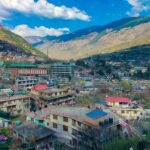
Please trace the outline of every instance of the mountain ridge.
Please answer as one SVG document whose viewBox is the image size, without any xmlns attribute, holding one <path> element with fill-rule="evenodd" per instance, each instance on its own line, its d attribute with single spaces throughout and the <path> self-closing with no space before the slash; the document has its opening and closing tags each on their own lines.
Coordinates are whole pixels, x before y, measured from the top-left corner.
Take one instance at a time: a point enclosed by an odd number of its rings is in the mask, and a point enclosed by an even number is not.
<svg viewBox="0 0 150 150">
<path fill-rule="evenodd" d="M 41 57 L 45 57 L 45 53 L 44 55 L 43 53 L 39 51 L 31 45 L 25 40 L 21 37 L 19 35 L 15 34 L 8 29 L 2 26 L 0 26 L 0 34 L 1 46 L 0 44 L 1 48 L 1 52 L 5 51 L 4 46 L 5 48 L 5 46 L 10 48 L 12 51 L 10 52 L 16 51 L 16 48 L 19 53 L 19 50 L 21 54 L 21 52 L 26 53 L 31 53 L 33 55 Z M 11 48 L 12 46 L 12 50 Z M 7 48 L 6 50 L 8 50 Z"/>
<path fill-rule="evenodd" d="M 147 17 L 141 17 L 127 18 L 116 21 L 104 26 L 95 26 L 91 28 L 85 28 L 87 29 L 77 31 L 71 34 L 65 35 L 58 37 L 55 38 L 51 38 L 43 43 L 39 44 L 37 47 L 37 45 L 35 46 L 46 54 L 49 53 L 49 57 L 51 58 L 68 60 L 73 59 L 78 59 L 97 54 L 109 53 L 136 46 L 141 45 L 149 44 L 150 42 L 150 16 L 145 16 Z"/>
</svg>

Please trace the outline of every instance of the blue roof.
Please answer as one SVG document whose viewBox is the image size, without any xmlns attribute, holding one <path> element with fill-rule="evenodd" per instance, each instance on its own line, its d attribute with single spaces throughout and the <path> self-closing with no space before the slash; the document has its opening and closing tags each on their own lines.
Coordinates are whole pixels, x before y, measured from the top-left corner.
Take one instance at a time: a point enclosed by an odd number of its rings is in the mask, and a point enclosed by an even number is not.
<svg viewBox="0 0 150 150">
<path fill-rule="evenodd" d="M 94 109 L 96 110 L 93 110 L 85 115 L 89 116 L 88 117 L 95 120 L 104 116 L 108 114 L 108 113 L 105 112 L 99 109 Z"/>
</svg>

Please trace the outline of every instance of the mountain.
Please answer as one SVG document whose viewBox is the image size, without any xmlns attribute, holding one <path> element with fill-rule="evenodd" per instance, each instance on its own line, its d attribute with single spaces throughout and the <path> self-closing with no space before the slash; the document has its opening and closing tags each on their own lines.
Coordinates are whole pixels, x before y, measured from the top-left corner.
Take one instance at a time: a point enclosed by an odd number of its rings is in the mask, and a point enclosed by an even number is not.
<svg viewBox="0 0 150 150">
<path fill-rule="evenodd" d="M 26 36 L 28 37 L 24 37 L 24 38 L 28 43 L 33 44 L 41 42 L 43 40 L 42 37 L 36 36 Z"/>
<path fill-rule="evenodd" d="M 110 53 L 137 46 L 143 45 L 150 44 L 150 16 L 145 16 L 147 17 L 139 17 L 127 18 L 119 20 L 103 26 L 95 26 L 91 27 L 58 37 L 48 37 L 50 36 L 45 37 L 39 42 L 33 45 L 36 47 L 40 50 L 46 54 L 48 53 L 50 58 L 61 59 L 65 60 L 74 59 L 78 59 L 97 54 L 101 54 Z"/>
<path fill-rule="evenodd" d="M 45 54 L 44 53 L 39 51 L 31 45 L 21 37 L 13 33 L 9 30 L 4 27 L 0 26 L 0 52 L 2 52 L 7 53 L 5 52 L 12 53 L 18 55 L 18 53 L 22 54 L 21 53 L 30 55 L 34 55 L 40 57 L 45 57 Z"/>
</svg>

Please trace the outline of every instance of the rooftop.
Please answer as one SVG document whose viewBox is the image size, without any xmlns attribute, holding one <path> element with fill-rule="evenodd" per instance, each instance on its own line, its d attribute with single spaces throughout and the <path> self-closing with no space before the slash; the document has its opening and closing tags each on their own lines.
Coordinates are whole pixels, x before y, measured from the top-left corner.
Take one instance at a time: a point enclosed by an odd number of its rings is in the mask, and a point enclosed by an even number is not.
<svg viewBox="0 0 150 150">
<path fill-rule="evenodd" d="M 42 92 L 47 93 L 51 93 L 58 92 L 67 91 L 65 89 L 61 88 L 62 89 L 58 88 L 46 88 L 48 89 L 43 89 Z"/>
<path fill-rule="evenodd" d="M 95 120 L 96 119 L 100 118 L 107 115 L 108 113 L 105 112 L 99 109 L 94 109 L 96 110 L 92 110 L 92 111 L 87 113 L 86 115 L 90 118 Z"/>
<path fill-rule="evenodd" d="M 42 109 L 42 110 L 35 113 L 28 113 L 28 116 L 35 118 L 42 119 L 47 118 L 50 114 L 54 114 L 59 116 L 71 118 L 80 122 L 82 122 L 86 124 L 93 125 L 98 125 L 100 121 L 102 121 L 108 118 L 109 117 L 114 118 L 113 114 L 109 113 L 108 109 L 107 112 L 97 109 L 90 109 L 86 107 L 75 107 L 59 106 L 53 106 L 51 105 L 46 108 Z"/>
<path fill-rule="evenodd" d="M 0 102 L 10 101 L 15 100 L 27 98 L 30 98 L 30 96 L 24 95 L 15 95 L 13 96 L 0 96 Z"/>
<path fill-rule="evenodd" d="M 18 63 L 12 63 L 8 66 L 11 68 L 36 68 L 37 66 L 38 65 L 24 62 L 20 62 Z"/>
<path fill-rule="evenodd" d="M 106 97 L 106 102 L 120 102 L 127 103 L 131 102 L 131 99 L 127 98 L 119 97 Z"/>
<path fill-rule="evenodd" d="M 38 90 L 36 91 L 40 90 L 43 90 L 48 88 L 48 84 L 38 84 L 34 86 L 33 85 L 32 90 Z"/>
<path fill-rule="evenodd" d="M 35 140 L 39 140 L 49 136 L 53 135 L 54 132 L 53 131 L 49 129 L 39 125 L 26 124 L 18 127 L 13 128 L 13 132 L 14 131 L 21 136 L 25 138 L 27 138 L 27 140 L 33 140 L 31 139 L 35 138 Z"/>
</svg>

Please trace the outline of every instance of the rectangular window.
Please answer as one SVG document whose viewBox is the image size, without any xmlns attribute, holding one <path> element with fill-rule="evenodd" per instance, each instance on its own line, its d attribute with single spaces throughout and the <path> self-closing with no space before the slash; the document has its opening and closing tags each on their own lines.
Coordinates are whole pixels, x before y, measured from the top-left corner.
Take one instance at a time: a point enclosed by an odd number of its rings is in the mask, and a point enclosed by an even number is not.
<svg viewBox="0 0 150 150">
<path fill-rule="evenodd" d="M 57 120 L 58 118 L 58 116 L 57 115 L 53 115 L 53 119 Z"/>
<path fill-rule="evenodd" d="M 124 111 L 123 109 L 121 112 L 122 114 L 126 112 Z"/>
<path fill-rule="evenodd" d="M 81 122 L 78 122 L 78 126 L 81 126 Z"/>
<path fill-rule="evenodd" d="M 68 118 L 67 117 L 63 117 L 63 121 L 66 122 L 68 122 Z"/>
<path fill-rule="evenodd" d="M 68 131 L 68 126 L 63 125 L 65 126 L 63 126 L 63 131 L 69 132 Z"/>
<path fill-rule="evenodd" d="M 72 120 L 72 125 L 75 126 L 76 126 L 76 121 L 74 120 Z"/>
<path fill-rule="evenodd" d="M 53 128 L 58 128 L 58 125 L 55 123 L 53 123 Z"/>
<path fill-rule="evenodd" d="M 134 114 L 137 114 L 137 111 L 134 111 Z"/>
<path fill-rule="evenodd" d="M 43 120 L 39 120 L 39 123 L 43 123 Z"/>
</svg>

